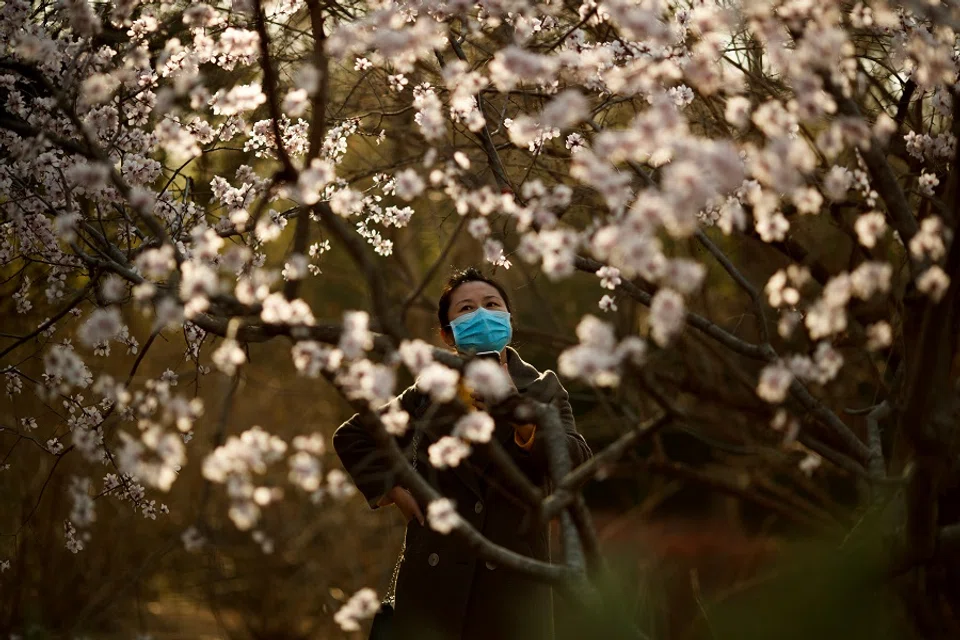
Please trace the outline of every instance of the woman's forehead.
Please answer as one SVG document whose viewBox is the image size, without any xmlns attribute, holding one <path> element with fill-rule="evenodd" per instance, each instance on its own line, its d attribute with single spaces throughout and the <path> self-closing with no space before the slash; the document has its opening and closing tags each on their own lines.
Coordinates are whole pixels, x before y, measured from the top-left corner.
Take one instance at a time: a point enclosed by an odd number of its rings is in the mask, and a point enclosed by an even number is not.
<svg viewBox="0 0 960 640">
<path fill-rule="evenodd" d="M 469 300 L 475 302 L 489 296 L 494 296 L 502 301 L 502 298 L 498 290 L 493 286 L 488 283 L 481 281 L 470 281 L 460 285 L 452 292 L 451 299 L 451 306 Z"/>
</svg>

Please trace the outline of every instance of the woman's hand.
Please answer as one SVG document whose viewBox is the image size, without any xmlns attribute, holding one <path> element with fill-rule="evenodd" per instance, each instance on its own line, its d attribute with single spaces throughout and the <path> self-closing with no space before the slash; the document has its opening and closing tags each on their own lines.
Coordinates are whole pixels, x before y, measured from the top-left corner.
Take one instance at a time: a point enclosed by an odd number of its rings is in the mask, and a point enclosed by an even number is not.
<svg viewBox="0 0 960 640">
<path fill-rule="evenodd" d="M 416 500 L 410 492 L 404 488 L 399 486 L 394 486 L 379 502 L 380 506 L 385 506 L 391 504 L 395 504 L 403 515 L 407 523 L 411 522 L 414 517 L 422 526 L 425 522 L 423 513 Z"/>
</svg>

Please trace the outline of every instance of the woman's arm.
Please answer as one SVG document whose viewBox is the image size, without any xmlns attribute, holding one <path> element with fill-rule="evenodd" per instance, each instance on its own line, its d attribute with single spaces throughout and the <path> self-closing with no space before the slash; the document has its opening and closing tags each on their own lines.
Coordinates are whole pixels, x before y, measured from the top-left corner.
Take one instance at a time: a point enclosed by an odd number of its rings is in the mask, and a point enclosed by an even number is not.
<svg viewBox="0 0 960 640">
<path fill-rule="evenodd" d="M 592 452 L 585 440 L 577 431 L 572 408 L 569 402 L 569 395 L 553 371 L 547 371 L 539 383 L 538 390 L 532 394 L 538 401 L 551 403 L 558 408 L 572 467 L 576 467 L 592 457 Z M 513 439 L 505 445 L 508 451 L 521 467 L 527 469 L 529 474 L 538 478 L 547 476 L 548 464 L 544 438 L 538 434 L 539 428 L 534 424 L 515 425 Z"/>
<path fill-rule="evenodd" d="M 345 469 L 373 510 L 388 503 L 383 501 L 395 484 L 396 471 L 388 460 L 386 453 L 378 449 L 369 431 L 369 427 L 361 423 L 359 414 L 355 414 L 337 429 L 333 437 L 333 446 Z M 414 415 L 422 396 L 411 386 L 403 392 L 395 401 L 399 402 L 402 409 L 412 416 L 406 434 L 397 438 L 398 444 L 403 448 L 409 444 L 412 438 Z"/>
<path fill-rule="evenodd" d="M 569 394 L 561 385 L 556 401 L 559 406 L 560 416 L 564 429 L 573 469 L 592 457 L 592 451 L 581 434 L 577 430 L 573 411 L 569 401 Z"/>
</svg>

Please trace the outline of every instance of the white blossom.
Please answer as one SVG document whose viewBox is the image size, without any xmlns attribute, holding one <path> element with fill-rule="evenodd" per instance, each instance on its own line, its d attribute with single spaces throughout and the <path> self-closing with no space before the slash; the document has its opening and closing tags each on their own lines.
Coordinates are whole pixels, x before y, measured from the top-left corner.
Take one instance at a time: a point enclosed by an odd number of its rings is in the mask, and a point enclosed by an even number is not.
<svg viewBox="0 0 960 640">
<path fill-rule="evenodd" d="M 853 175 L 849 170 L 844 167 L 838 166 L 832 166 L 824 178 L 823 187 L 824 192 L 832 201 L 842 201 L 846 199 L 847 193 L 851 187 L 853 182 Z"/>
<path fill-rule="evenodd" d="M 357 490 L 355 486 L 346 473 L 339 469 L 332 469 L 327 473 L 325 490 L 327 494 L 338 500 L 344 500 L 355 494 Z"/>
<path fill-rule="evenodd" d="M 910 239 L 909 248 L 912 255 L 918 260 L 928 258 L 934 261 L 940 260 L 946 253 L 946 243 L 953 237 L 950 229 L 945 226 L 940 218 L 936 216 L 929 216 L 922 220 L 918 232 Z"/>
<path fill-rule="evenodd" d="M 45 374 L 58 381 L 66 388 L 73 386 L 82 388 L 86 388 L 92 381 L 92 374 L 83 361 L 71 347 L 56 345 L 49 350 L 44 356 L 44 368 Z"/>
<path fill-rule="evenodd" d="M 861 245 L 868 248 L 873 248 L 876 244 L 878 239 L 883 236 L 886 230 L 886 222 L 882 212 L 874 211 L 860 215 L 854 224 L 854 228 Z"/>
<path fill-rule="evenodd" d="M 421 194 L 426 186 L 424 181 L 414 169 L 405 169 L 396 175 L 394 189 L 397 197 L 409 202 Z"/>
<path fill-rule="evenodd" d="M 867 348 L 872 351 L 875 351 L 886 348 L 892 344 L 893 334 L 892 329 L 889 323 L 885 321 L 879 321 L 870 325 L 866 328 L 867 338 Z"/>
<path fill-rule="evenodd" d="M 473 411 L 468 413 L 457 421 L 454 426 L 453 435 L 467 441 L 484 443 L 489 442 L 493 433 L 495 426 L 493 418 L 488 414 L 482 411 Z"/>
<path fill-rule="evenodd" d="M 460 438 L 451 436 L 443 436 L 428 447 L 428 452 L 430 463 L 433 467 L 440 468 L 455 467 L 472 452 L 469 444 Z"/>
<path fill-rule="evenodd" d="M 334 165 L 329 161 L 318 158 L 314 158 L 308 167 L 300 172 L 297 183 L 298 194 L 300 201 L 307 205 L 313 205 L 320 201 L 322 192 L 336 177 Z"/>
<path fill-rule="evenodd" d="M 806 456 L 802 459 L 798 465 L 800 471 L 809 476 L 818 468 L 821 466 L 822 460 L 820 456 L 813 452 L 808 452 Z"/>
<path fill-rule="evenodd" d="M 448 498 L 440 498 L 433 501 L 428 504 L 427 511 L 427 518 L 429 523 L 432 528 L 442 534 L 448 534 L 461 523 L 461 518 L 457 512 L 453 501 Z"/>
<path fill-rule="evenodd" d="M 399 354 L 403 362 L 414 375 L 418 375 L 425 367 L 433 362 L 433 348 L 427 343 L 419 339 L 402 341 L 398 349 Z"/>
<path fill-rule="evenodd" d="M 308 99 L 309 95 L 305 88 L 291 89 L 285 96 L 281 107 L 283 111 L 292 117 L 298 117 L 304 114 L 309 103 Z"/>
<path fill-rule="evenodd" d="M 784 401 L 794 377 L 792 372 L 780 362 L 775 364 L 767 365 L 761 372 L 760 378 L 757 389 L 757 393 L 760 398 L 770 403 L 779 403 Z"/>
<path fill-rule="evenodd" d="M 922 172 L 918 179 L 918 188 L 921 194 L 931 197 L 935 196 L 935 187 L 939 184 L 939 180 L 935 174 L 933 173 Z"/>
<path fill-rule="evenodd" d="M 288 460 L 290 469 L 288 477 L 291 482 L 305 491 L 309 492 L 316 491 L 320 486 L 323 479 L 321 461 L 308 451 L 298 451 L 291 456 Z"/>
<path fill-rule="evenodd" d="M 219 347 L 214 351 L 211 357 L 214 364 L 220 371 L 229 376 L 235 375 L 238 367 L 246 362 L 246 355 L 244 351 L 235 340 L 227 338 L 223 340 Z"/>
<path fill-rule="evenodd" d="M 174 258 L 174 248 L 170 245 L 164 245 L 156 249 L 149 249 L 140 254 L 135 261 L 137 266 L 147 278 L 154 280 L 158 280 L 167 276 L 176 266 L 176 262 Z"/>
<path fill-rule="evenodd" d="M 54 455 L 58 455 L 64 451 L 64 446 L 60 443 L 58 438 L 51 438 L 45 443 L 45 447 L 47 451 Z"/>
<path fill-rule="evenodd" d="M 379 609 L 381 603 L 374 590 L 369 588 L 363 588 L 355 593 L 334 615 L 334 619 L 343 631 L 348 632 L 358 631 L 360 627 L 359 622 L 373 616 Z"/>
<path fill-rule="evenodd" d="M 684 295 L 690 295 L 699 290 L 706 276 L 706 269 L 704 265 L 694 260 L 683 258 L 677 258 L 667 261 L 663 273 L 660 278 L 660 283 Z"/>
<path fill-rule="evenodd" d="M 215 94 L 210 101 L 214 115 L 235 115 L 255 109 L 266 101 L 266 97 L 259 83 L 253 83 L 246 85 L 238 85 L 225 92 L 221 90 Z"/>
<path fill-rule="evenodd" d="M 936 265 L 933 265 L 921 274 L 916 281 L 917 287 L 921 292 L 926 294 L 935 302 L 939 302 L 946 291 L 950 284 L 950 278 L 942 268 Z"/>
<path fill-rule="evenodd" d="M 261 508 L 282 498 L 282 489 L 255 485 L 256 477 L 265 474 L 271 464 L 281 460 L 287 449 L 287 444 L 281 439 L 267 433 L 257 425 L 237 436 L 230 436 L 224 444 L 218 447 L 203 460 L 202 473 L 207 480 L 219 484 L 225 484 L 231 501 L 228 515 L 239 530 L 250 530 L 255 526 L 261 516 Z"/>
<path fill-rule="evenodd" d="M 685 304 L 681 295 L 675 291 L 667 288 L 662 288 L 654 295 L 650 308 L 650 329 L 653 340 L 661 347 L 667 346 L 682 330 L 686 314 Z"/>
<path fill-rule="evenodd" d="M 99 344 L 116 338 L 123 327 L 119 309 L 115 307 L 95 309 L 78 331 L 78 337 L 81 343 L 88 347 L 92 347 Z"/>
<path fill-rule="evenodd" d="M 180 468 L 186 459 L 184 446 L 180 437 L 175 433 L 163 430 L 159 425 L 150 425 L 138 438 L 121 431 L 120 434 L 122 446 L 116 454 L 117 464 L 121 472 L 137 477 L 146 484 L 165 492 L 170 490 L 177 477 Z"/>
<path fill-rule="evenodd" d="M 615 267 L 603 266 L 595 273 L 601 280 L 601 287 L 612 290 L 621 284 L 620 270 Z"/>
<path fill-rule="evenodd" d="M 410 417 L 408 413 L 400 408 L 399 403 L 395 402 L 388 403 L 388 410 L 380 414 L 381 421 L 386 431 L 392 435 L 399 436 L 404 435 L 409 427 Z"/>
<path fill-rule="evenodd" d="M 285 264 L 281 274 L 285 281 L 291 281 L 300 280 L 306 277 L 309 271 L 309 259 L 306 255 L 298 253 L 293 253 L 289 258 Z"/>
<path fill-rule="evenodd" d="M 617 311 L 618 307 L 614 298 L 608 295 L 603 295 L 598 304 L 601 310 L 606 312 L 613 311 Z"/>
<path fill-rule="evenodd" d="M 373 336 L 369 329 L 369 315 L 362 311 L 346 311 L 343 316 L 343 328 L 338 346 L 344 357 L 351 360 L 362 357 L 364 353 L 373 347 Z"/>
<path fill-rule="evenodd" d="M 750 118 L 751 104 L 748 98 L 741 96 L 733 96 L 727 100 L 724 114 L 726 121 L 739 129 L 743 129 L 748 123 Z"/>
<path fill-rule="evenodd" d="M 457 392 L 457 386 L 460 376 L 459 372 L 437 362 L 433 362 L 422 369 L 416 380 L 416 385 L 419 390 L 430 395 L 433 402 L 444 403 L 452 401 Z"/>
<path fill-rule="evenodd" d="M 497 402 L 504 399 L 513 391 L 514 387 L 508 375 L 498 363 L 488 359 L 474 359 L 466 365 L 464 372 L 464 380 L 469 387 L 489 402 Z"/>
</svg>

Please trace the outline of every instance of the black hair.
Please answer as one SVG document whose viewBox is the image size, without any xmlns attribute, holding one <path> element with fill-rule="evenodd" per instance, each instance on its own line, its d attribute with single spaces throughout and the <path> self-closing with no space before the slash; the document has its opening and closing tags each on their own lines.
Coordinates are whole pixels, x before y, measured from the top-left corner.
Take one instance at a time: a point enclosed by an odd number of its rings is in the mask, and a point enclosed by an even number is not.
<svg viewBox="0 0 960 640">
<path fill-rule="evenodd" d="M 461 285 L 470 282 L 484 282 L 494 287 L 502 298 L 508 311 L 511 311 L 509 296 L 503 286 L 496 281 L 486 276 L 476 267 L 468 267 L 468 268 L 454 271 L 448 279 L 442 291 L 438 305 L 438 317 L 442 331 L 450 331 L 449 314 L 452 293 Z"/>
</svg>

